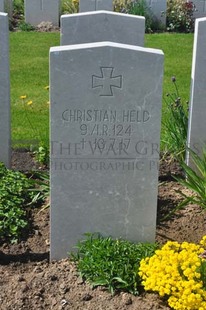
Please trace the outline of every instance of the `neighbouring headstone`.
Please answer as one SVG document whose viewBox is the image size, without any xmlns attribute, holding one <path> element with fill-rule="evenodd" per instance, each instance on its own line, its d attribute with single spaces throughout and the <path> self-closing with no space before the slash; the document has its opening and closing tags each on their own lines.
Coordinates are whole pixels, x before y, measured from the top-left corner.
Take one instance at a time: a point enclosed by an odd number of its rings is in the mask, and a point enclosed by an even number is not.
<svg viewBox="0 0 206 310">
<path fill-rule="evenodd" d="M 110 41 L 120 43 L 144 46 L 145 24 L 145 18 L 141 16 L 138 16 L 105 11 L 97 11 L 95 12 L 90 12 L 66 15 L 61 15 L 61 45 L 79 44 L 86 43 L 90 43 L 104 41 Z"/>
<path fill-rule="evenodd" d="M 206 17 L 206 0 L 193 0 L 192 3 L 193 3 L 195 7 L 195 11 L 193 15 L 196 18 Z"/>
<path fill-rule="evenodd" d="M 35 26 L 36 26 L 42 22 L 50 22 L 55 26 L 59 26 L 60 3 L 59 0 L 25 0 L 25 21 Z"/>
<path fill-rule="evenodd" d="M 151 10 L 152 13 L 156 19 L 164 25 L 166 25 L 166 16 L 167 4 L 167 0 L 146 0 L 147 4 Z"/>
<path fill-rule="evenodd" d="M 113 0 L 79 0 L 79 12 L 95 11 L 99 10 L 103 10 L 112 11 L 113 9 Z"/>
<path fill-rule="evenodd" d="M 3 12 L 8 13 L 8 14 L 11 18 L 12 14 L 12 0 L 0 0 L 0 12 Z"/>
<path fill-rule="evenodd" d="M 191 83 L 190 106 L 189 116 L 188 137 L 188 146 L 199 155 L 201 155 L 203 147 L 206 147 L 206 104 L 205 100 L 206 96 L 206 76 L 205 72 L 206 68 L 206 18 L 199 18 L 201 19 L 196 19 L 195 24 L 194 44 L 193 49 L 193 59 L 192 64 Z M 190 155 L 188 152 L 187 157 L 187 164 L 191 165 Z"/>
<path fill-rule="evenodd" d="M 11 154 L 10 153 L 11 149 L 10 142 L 10 90 L 9 64 L 9 34 L 8 13 L 0 13 L 0 112 L 1 110 L 0 117 L 0 162 L 2 162 L 8 167 L 10 167 L 10 158 Z"/>
<path fill-rule="evenodd" d="M 0 0 L 0 12 L 4 12 L 5 9 L 4 4 L 4 0 Z"/>
<path fill-rule="evenodd" d="M 105 236 L 120 237 L 133 241 L 155 241 L 159 151 L 162 90 L 163 62 L 163 52 L 156 50 L 110 42 L 93 43 L 56 47 L 50 49 L 50 58 L 51 146 L 51 259 L 60 259 L 66 256 L 79 239 L 84 238 L 83 234 L 87 232 L 99 232 Z"/>
</svg>

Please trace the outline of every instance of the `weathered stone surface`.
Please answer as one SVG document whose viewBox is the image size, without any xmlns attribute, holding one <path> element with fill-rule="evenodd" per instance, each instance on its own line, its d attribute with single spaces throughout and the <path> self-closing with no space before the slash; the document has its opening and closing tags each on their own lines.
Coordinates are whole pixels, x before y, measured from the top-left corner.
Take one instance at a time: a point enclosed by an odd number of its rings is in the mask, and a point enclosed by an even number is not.
<svg viewBox="0 0 206 310">
<path fill-rule="evenodd" d="M 206 77 L 205 73 L 206 67 L 206 18 L 199 18 L 201 19 L 196 19 L 195 26 L 193 53 L 192 71 L 191 78 L 191 84 L 190 107 L 189 115 L 188 138 L 188 146 L 198 154 L 201 155 L 202 151 L 202 148 L 206 146 L 206 120 L 205 122 L 206 114 L 206 104 L 205 100 L 206 96 Z M 190 155 L 187 153 L 187 164 L 191 165 Z"/>
<path fill-rule="evenodd" d="M 193 0 L 192 2 L 195 6 L 195 10 L 194 14 L 193 14 L 195 18 L 197 18 L 206 17 L 206 0 Z"/>
<path fill-rule="evenodd" d="M 113 1 L 111 0 L 80 0 L 79 3 L 79 12 L 85 12 L 92 11 L 103 10 L 112 11 L 113 9 Z"/>
<path fill-rule="evenodd" d="M 147 3 L 153 14 L 157 19 L 158 20 L 164 25 L 166 25 L 166 16 L 167 4 L 167 0 L 146 0 Z"/>
<path fill-rule="evenodd" d="M 61 15 L 61 45 L 77 44 L 86 43 L 90 43 L 104 41 L 110 41 L 120 43 L 144 46 L 145 22 L 145 18 L 140 16 L 103 11 L 98 11 L 96 12 L 91 12 L 75 14 L 65 15 Z"/>
<path fill-rule="evenodd" d="M 12 15 L 12 0 L 0 0 L 0 12 L 4 12 L 9 14 L 10 18 Z"/>
<path fill-rule="evenodd" d="M 7 167 L 11 166 L 10 165 L 10 88 L 9 65 L 9 39 L 8 18 L 8 14 L 4 13 L 0 13 L 0 112 L 1 110 L 0 117 L 0 162 L 4 162 Z"/>
<path fill-rule="evenodd" d="M 67 256 L 68 252 L 86 232 L 99 232 L 106 236 L 120 237 L 133 241 L 155 241 L 159 151 L 160 131 L 160 120 L 162 96 L 163 53 L 157 50 L 109 42 L 96 43 L 57 47 L 51 48 L 50 57 L 51 127 L 51 259 L 59 259 Z"/>
<path fill-rule="evenodd" d="M 59 0 L 25 0 L 25 21 L 35 26 L 36 26 L 42 22 L 51 22 L 54 26 L 58 26 L 59 24 L 59 15 L 60 5 Z"/>
<path fill-rule="evenodd" d="M 0 12 L 4 12 L 4 8 L 5 10 L 4 5 L 4 0 L 0 0 Z"/>
</svg>

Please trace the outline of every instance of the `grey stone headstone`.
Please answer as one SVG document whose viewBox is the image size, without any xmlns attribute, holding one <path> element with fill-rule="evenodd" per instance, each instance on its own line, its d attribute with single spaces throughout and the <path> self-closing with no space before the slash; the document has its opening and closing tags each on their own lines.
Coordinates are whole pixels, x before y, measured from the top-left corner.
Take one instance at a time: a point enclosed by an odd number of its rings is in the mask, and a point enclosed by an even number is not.
<svg viewBox="0 0 206 310">
<path fill-rule="evenodd" d="M 144 17 L 105 11 L 95 11 L 97 12 L 77 13 L 79 14 L 63 15 L 61 17 L 61 45 L 79 44 L 86 43 L 90 43 L 104 41 L 110 41 L 119 43 L 135 45 L 142 46 L 144 45 L 145 25 L 145 19 Z"/>
<path fill-rule="evenodd" d="M 147 4 L 151 10 L 152 13 L 157 19 L 159 21 L 164 25 L 166 25 L 166 16 L 167 4 L 167 0 L 146 0 Z"/>
<path fill-rule="evenodd" d="M 2 162 L 8 167 L 10 167 L 10 158 L 11 154 L 10 153 L 11 149 L 10 142 L 10 89 L 9 63 L 9 37 L 8 14 L 4 13 L 0 13 L 0 113 L 0 162 Z"/>
<path fill-rule="evenodd" d="M 50 48 L 50 58 L 51 144 L 51 259 L 60 259 L 67 256 L 67 252 L 81 239 L 86 232 L 99 232 L 105 236 L 120 237 L 133 241 L 155 241 L 159 151 L 160 131 L 160 120 L 162 96 L 163 52 L 156 50 L 110 42 L 95 43 L 66 46 Z"/>
<path fill-rule="evenodd" d="M 206 0 L 194 0 L 192 1 L 195 6 L 195 11 L 193 15 L 196 18 L 206 17 Z"/>
<path fill-rule="evenodd" d="M 50 22 L 55 26 L 59 26 L 60 3 L 59 0 L 25 0 L 25 21 L 35 26 L 36 26 L 42 22 Z"/>
<path fill-rule="evenodd" d="M 112 11 L 113 9 L 113 0 L 79 0 L 79 12 L 95 11 L 99 10 L 103 10 Z"/>
<path fill-rule="evenodd" d="M 206 67 L 206 18 L 202 18 L 200 19 L 196 19 L 195 24 L 194 44 L 193 49 L 193 59 L 192 64 L 191 83 L 190 106 L 189 116 L 188 137 L 188 146 L 198 154 L 201 155 L 203 147 L 206 147 L 206 73 L 205 75 Z M 191 165 L 190 155 L 187 153 L 187 164 Z"/>
<path fill-rule="evenodd" d="M 10 18 L 12 15 L 12 0 L 0 0 L 0 12 L 4 12 L 9 14 Z"/>
<path fill-rule="evenodd" d="M 0 0 L 0 12 L 4 12 L 5 9 L 4 4 L 4 0 Z"/>
</svg>

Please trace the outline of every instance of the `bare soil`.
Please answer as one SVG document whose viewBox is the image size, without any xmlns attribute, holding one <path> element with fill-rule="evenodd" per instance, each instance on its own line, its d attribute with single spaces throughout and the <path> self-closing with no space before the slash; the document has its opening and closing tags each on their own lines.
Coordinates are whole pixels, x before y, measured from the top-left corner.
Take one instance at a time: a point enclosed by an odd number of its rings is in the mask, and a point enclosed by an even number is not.
<svg viewBox="0 0 206 310">
<path fill-rule="evenodd" d="M 39 209 L 30 209 L 28 213 L 30 221 L 30 228 L 28 232 L 18 244 L 1 244 L 0 249 L 0 309 L 5 310 L 19 310 L 24 309 L 45 310 L 49 309 L 56 310 L 65 309 L 78 310 L 145 310 L 170 309 L 165 301 L 160 299 L 157 294 L 149 293 L 143 293 L 139 296 L 135 296 L 121 292 L 113 296 L 102 287 L 93 288 L 79 277 L 75 265 L 68 259 L 49 263 L 49 208 L 42 211 Z M 160 168 L 157 223 L 156 241 L 163 245 L 168 240 L 198 242 L 206 232 L 206 222 L 205 213 L 201 210 L 199 206 L 189 206 L 185 209 L 176 213 L 173 217 L 168 220 L 162 220 L 164 216 L 176 206 L 180 202 L 182 198 L 176 191 L 181 189 L 189 195 L 191 193 L 179 185 L 171 176 L 182 172 L 177 165 L 166 160 L 161 163 Z M 29 153 L 21 152 L 13 152 L 13 168 L 21 170 L 39 169 L 45 168 L 37 164 Z"/>
</svg>

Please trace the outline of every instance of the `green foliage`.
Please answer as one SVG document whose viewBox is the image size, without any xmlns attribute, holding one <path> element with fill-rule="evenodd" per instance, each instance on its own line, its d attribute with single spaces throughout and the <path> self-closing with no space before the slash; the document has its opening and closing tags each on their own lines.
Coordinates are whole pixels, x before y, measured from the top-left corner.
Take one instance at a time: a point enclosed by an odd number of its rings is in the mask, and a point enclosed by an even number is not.
<svg viewBox="0 0 206 310">
<path fill-rule="evenodd" d="M 127 6 L 127 13 L 135 15 L 144 16 L 145 18 L 145 31 L 148 33 L 159 30 L 162 28 L 160 22 L 156 19 L 152 13 L 152 12 L 145 0 L 133 0 L 135 1 L 131 1 Z"/>
<path fill-rule="evenodd" d="M 142 16 L 144 16 L 148 14 L 148 13 L 152 13 L 149 10 L 147 3 L 146 4 L 145 0 L 137 0 L 130 2 L 130 4 L 129 4 L 127 9 L 129 14 L 137 15 Z"/>
<path fill-rule="evenodd" d="M 49 149 L 47 145 L 42 145 L 40 146 L 39 146 L 38 150 L 37 150 L 34 152 L 36 160 L 42 164 L 48 166 L 49 162 Z"/>
<path fill-rule="evenodd" d="M 31 181 L 32 186 L 33 190 L 33 193 L 37 193 L 36 194 L 33 198 L 32 202 L 35 203 L 44 202 L 48 200 L 50 193 L 50 186 L 49 173 L 47 172 L 41 171 L 43 172 L 37 171 L 35 172 L 34 172 L 32 176 L 33 178 Z M 49 202 L 48 204 L 42 208 L 44 209 L 48 207 L 49 207 Z"/>
<path fill-rule="evenodd" d="M 183 0 L 167 0 L 167 12 L 166 17 L 167 29 L 168 31 L 181 32 L 186 32 L 186 33 L 195 31 L 194 30 L 194 20 L 193 15 L 195 8 L 192 1 L 185 2 L 187 1 Z"/>
<path fill-rule="evenodd" d="M 79 11 L 79 1 L 77 0 L 62 0 L 62 14 L 69 14 L 78 13 Z"/>
<path fill-rule="evenodd" d="M 182 193 L 181 193 L 185 199 L 184 200 L 176 209 L 180 209 L 184 207 L 188 204 L 196 204 L 200 206 L 204 209 L 206 209 L 206 149 L 203 150 L 203 154 L 200 156 L 193 151 L 194 150 L 189 149 L 188 152 L 190 153 L 191 159 L 191 166 L 189 166 L 183 161 L 180 162 L 181 165 L 185 173 L 185 178 L 176 178 L 180 184 L 193 191 L 194 195 L 188 197 L 188 196 Z"/>
<path fill-rule="evenodd" d="M 200 280 L 202 283 L 205 290 L 206 288 L 206 259 L 205 261 L 206 255 L 205 257 L 206 253 L 205 251 L 199 256 L 204 259 L 201 259 L 201 263 L 199 267 L 197 268 L 197 272 L 201 275 Z"/>
<path fill-rule="evenodd" d="M 175 92 L 171 94 L 169 93 L 166 95 L 165 100 L 167 105 L 166 116 L 163 116 L 162 124 L 164 128 L 164 135 L 162 138 L 162 142 L 165 150 L 176 159 L 183 160 L 185 156 L 186 143 L 187 137 L 188 117 L 188 113 L 182 103 L 179 95 L 178 88 L 176 82 L 176 78 L 172 76 L 172 80 L 175 90 Z"/>
<path fill-rule="evenodd" d="M 23 174 L 19 172 L 10 170 L 5 168 L 4 164 L 0 163 L 0 239 L 9 239 L 12 241 L 16 241 L 20 235 L 23 229 L 27 226 L 26 213 L 25 209 L 23 207 L 31 203 L 33 196 L 33 192 L 31 191 L 31 187 L 30 180 Z"/>
<path fill-rule="evenodd" d="M 113 0 L 113 5 L 114 11 L 122 13 L 125 13 L 126 11 L 127 6 L 131 3 L 131 0 Z"/>
<path fill-rule="evenodd" d="M 110 237 L 106 238 L 99 235 L 90 234 L 86 234 L 87 239 L 78 243 L 77 247 L 78 251 L 71 254 L 72 259 L 77 263 L 77 267 L 82 277 L 94 286 L 106 286 L 112 294 L 118 290 L 123 290 L 135 294 L 139 293 L 141 282 L 138 274 L 139 266 L 141 259 L 152 256 L 157 247 L 157 244 L 140 243 L 134 244 L 128 241 L 120 240 L 115 240 Z"/>
<path fill-rule="evenodd" d="M 24 0 L 13 0 L 13 14 L 23 15 L 24 13 Z"/>
<path fill-rule="evenodd" d="M 190 148 L 188 151 L 191 157 L 191 166 L 187 165 L 183 159 L 179 162 L 184 172 L 185 177 L 174 177 L 179 183 L 185 187 L 193 192 L 191 195 L 187 195 L 181 191 L 176 191 L 183 196 L 183 201 L 174 208 L 168 215 L 163 218 L 165 219 L 170 217 L 177 211 L 183 209 L 189 204 L 196 204 L 206 210 L 206 149 L 202 150 L 204 151 L 201 157 L 192 150 Z"/>
<path fill-rule="evenodd" d="M 1 241 L 6 240 L 6 241 L 17 242 L 24 230 L 28 225 L 26 207 L 30 205 L 33 206 L 43 202 L 49 195 L 49 177 L 47 173 L 39 172 L 32 175 L 33 179 L 29 178 L 25 175 L 17 171 L 13 171 L 6 168 L 3 163 L 0 163 L 0 237 Z"/>
<path fill-rule="evenodd" d="M 22 0 L 13 0 L 12 3 L 12 16 L 9 20 L 9 30 L 12 31 L 15 29 L 17 29 L 20 22 L 22 22 L 24 19 L 24 1 Z M 9 5 L 9 1 L 6 1 L 7 5 Z"/>
<path fill-rule="evenodd" d="M 24 21 L 20 21 L 18 25 L 18 28 L 22 31 L 26 31 L 27 32 L 36 30 L 35 29 L 35 27 L 31 25 L 31 24 Z"/>
</svg>

